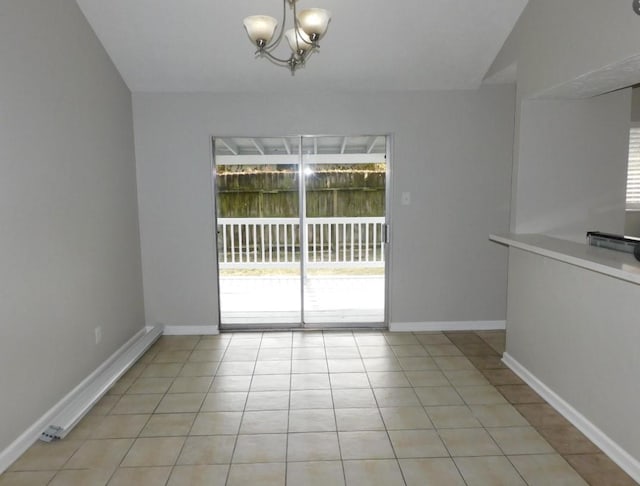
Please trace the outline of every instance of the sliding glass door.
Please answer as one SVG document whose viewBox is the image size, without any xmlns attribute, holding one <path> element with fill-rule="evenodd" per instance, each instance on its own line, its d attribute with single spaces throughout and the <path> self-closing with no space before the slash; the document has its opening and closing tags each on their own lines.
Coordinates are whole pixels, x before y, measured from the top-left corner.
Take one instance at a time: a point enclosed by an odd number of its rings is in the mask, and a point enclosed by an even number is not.
<svg viewBox="0 0 640 486">
<path fill-rule="evenodd" d="M 368 137 L 334 137 L 218 138 L 214 139 L 216 212 L 221 326 L 225 328 L 347 327 L 365 325 L 381 326 L 385 323 L 386 203 L 387 168 L 386 159 L 386 136 Z"/>
<path fill-rule="evenodd" d="M 242 326 L 259 327 L 278 327 L 299 326 L 302 320 L 300 247 L 299 146 L 300 138 L 271 139 L 243 138 L 219 138 L 215 140 L 215 166 L 217 225 L 217 244 L 221 324 L 226 327 Z"/>
<path fill-rule="evenodd" d="M 386 170 L 386 136 L 374 137 L 356 137 L 350 140 L 337 137 L 304 137 L 302 144 L 302 165 L 304 177 L 304 223 L 307 254 L 303 271 L 304 323 L 311 325 L 334 326 L 363 323 L 383 323 L 385 318 Z"/>
</svg>

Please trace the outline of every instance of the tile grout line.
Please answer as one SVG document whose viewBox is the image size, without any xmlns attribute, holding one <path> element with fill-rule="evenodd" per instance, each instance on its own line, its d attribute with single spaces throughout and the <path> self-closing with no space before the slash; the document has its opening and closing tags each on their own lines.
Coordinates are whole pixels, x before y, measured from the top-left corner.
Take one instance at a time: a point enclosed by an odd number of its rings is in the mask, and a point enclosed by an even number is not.
<svg viewBox="0 0 640 486">
<path fill-rule="evenodd" d="M 225 345 L 224 350 L 221 355 L 211 380 L 199 409 L 196 413 L 187 433 L 187 435 L 179 453 L 176 459 L 176 463 L 172 468 L 170 475 L 168 479 L 170 479 L 183 451 L 187 441 L 192 437 L 191 433 L 196 422 L 199 414 L 202 413 L 202 408 L 210 392 L 217 373 L 218 368 L 224 357 L 228 348 L 231 339 Z M 200 336 L 200 338 L 194 349 L 194 352 L 197 348 L 198 344 L 202 342 L 204 336 Z M 227 467 L 226 477 L 227 475 L 228 476 L 231 465 L 230 463 Z M 226 482 L 226 478 L 225 476 L 225 484 Z"/>
<path fill-rule="evenodd" d="M 488 380 L 491 386 L 495 388 L 505 399 L 531 427 L 548 443 L 548 442 L 540 432 L 539 427 L 534 425 L 526 418 L 520 412 L 508 398 L 503 395 L 497 387 L 489 380 Z M 501 451 L 502 451 L 504 456 L 525 483 L 527 482 L 523 475 L 510 458 L 499 445 L 496 443 Z M 566 459 L 553 445 L 549 444 L 557 455 L 561 457 L 577 475 L 586 481 L 586 480 Z M 502 354 L 492 345 L 476 332 L 472 333 L 479 338 L 485 344 L 498 353 L 498 357 Z M 454 344 L 468 360 L 469 356 L 458 345 L 455 341 Z M 473 361 L 469 360 L 477 370 L 485 376 L 482 371 Z M 524 455 L 532 455 L 530 454 L 521 454 Z"/>
<path fill-rule="evenodd" d="M 256 360 L 254 360 L 253 372 L 251 374 L 251 379 L 249 383 L 249 387 L 247 392 L 247 396 L 245 399 L 245 404 L 243 408 L 242 413 L 235 436 L 234 444 L 231 453 L 229 465 L 225 481 L 225 485 L 229 483 L 231 472 L 234 462 L 233 460 L 234 458 L 238 442 L 246 408 L 248 401 L 252 383 L 253 383 L 254 374 L 257 361 L 257 354 L 256 356 Z M 234 338 L 232 337 L 226 347 L 221 363 L 223 362 Z M 260 333 L 260 344 L 261 344 L 263 337 L 263 333 Z M 258 347 L 258 354 L 260 349 L 260 345 Z M 231 335 L 235 337 L 235 334 Z M 213 381 L 212 384 L 213 387 Z"/>
<path fill-rule="evenodd" d="M 440 433 L 440 429 L 436 425 L 431 419 L 431 418 L 426 410 L 426 407 L 423 407 L 427 415 L 432 422 L 435 432 L 445 448 L 449 456 L 450 461 L 452 462 L 464 484 L 468 485 L 467 480 L 460 469 L 451 452 L 445 441 L 443 439 Z M 464 403 L 468 406 L 466 402 L 460 395 L 457 389 L 450 380 L 448 376 L 444 373 L 438 362 L 434 359 L 435 365 L 438 369 L 443 375 L 451 387 Z M 423 346 L 429 357 L 434 358 L 428 350 L 425 344 L 420 341 L 415 335 L 414 333 L 411 333 L 422 346 Z"/>
<path fill-rule="evenodd" d="M 133 447 L 138 439 L 141 433 L 137 433 L 139 434 L 135 437 L 133 439 L 130 446 L 124 454 L 118 465 L 116 465 L 112 474 L 107 482 L 107 484 L 112 480 L 117 473 L 122 467 L 123 462 Z M 141 432 L 148 423 L 155 412 L 164 398 L 167 394 L 170 387 L 174 380 L 175 382 L 175 377 L 166 377 L 168 378 L 172 378 L 171 382 L 154 408 L 149 414 L 148 418 L 140 432 Z M 106 416 L 113 416 L 119 414 L 113 414 L 111 413 L 115 408 L 122 398 L 126 395 L 126 391 L 128 391 L 133 384 L 124 392 L 118 401 Z M 142 378 L 142 372 L 155 362 L 152 358 L 146 365 L 136 380 L 135 379 L 134 384 L 137 379 Z M 156 357 L 163 349 L 158 349 L 155 355 Z M 184 366 L 184 361 L 180 369 L 181 370 Z M 169 479 L 168 476 L 165 484 L 165 486 Z M 158 364 L 169 364 L 167 363 L 155 363 Z M 180 371 L 178 371 L 177 377 L 179 375 Z M 191 352 L 188 354 L 191 355 Z"/>
<path fill-rule="evenodd" d="M 478 422 L 482 425 L 482 429 L 488 434 L 491 440 L 498 448 L 502 452 L 502 456 L 506 459 L 526 485 L 528 484 L 526 480 L 518 469 L 513 463 L 499 444 L 495 440 L 489 432 L 484 424 L 478 420 Z M 484 373 L 472 362 L 464 351 L 464 350 L 459 347 L 458 344 L 452 341 L 452 342 L 460 351 L 465 358 L 471 362 L 475 369 L 479 372 L 484 376 Z M 464 478 L 457 464 L 454 459 L 454 463 L 460 474 Z M 466 400 L 462 398 L 466 405 L 470 407 Z M 487 380 L 494 389 L 495 387 L 487 378 Z M 478 338 L 483 339 L 475 333 L 474 333 Z"/>
<path fill-rule="evenodd" d="M 173 465 L 172 465 L 166 480 L 164 484 L 167 485 L 172 476 L 175 469 L 177 463 L 184 449 L 186 443 L 189 437 L 194 424 L 200 409 L 201 409 L 205 398 L 206 400 L 206 392 L 205 396 L 198 410 L 195 414 L 194 419 L 184 440 L 177 454 Z M 202 341 L 202 336 L 199 336 L 198 340 L 185 361 L 178 374 L 172 381 L 172 382 L 167 389 L 167 391 L 164 396 L 166 396 L 178 377 L 180 373 L 184 368 L 189 359 L 193 354 L 196 349 L 198 344 Z M 145 425 L 145 428 L 153 415 L 153 412 Z M 162 398 L 158 404 L 158 407 L 162 401 Z M 143 428 L 140 433 L 144 430 L 144 426 Z"/>
<path fill-rule="evenodd" d="M 141 428 L 133 438 L 131 444 L 124 453 L 120 461 L 111 472 L 108 481 L 112 481 L 114 476 L 120 469 L 128 469 L 128 470 L 156 466 L 143 466 L 145 465 L 122 467 L 123 462 L 131 451 L 137 440 L 145 437 L 141 437 L 145 428 L 147 427 L 154 416 L 158 416 L 182 413 L 178 411 L 174 412 L 156 413 L 165 398 L 169 395 L 177 395 L 191 393 L 188 388 L 182 392 L 169 393 L 172 388 L 189 362 L 189 359 L 198 348 L 199 344 L 203 341 L 203 337 L 199 336 L 193 347 L 189 351 L 188 356 L 182 361 L 177 362 L 171 361 L 164 363 L 160 362 L 156 363 L 154 361 L 164 349 L 157 349 L 153 357 L 148 360 L 140 361 L 141 366 L 134 378 L 130 378 L 131 382 L 125 387 L 121 387 L 122 392 L 116 395 L 104 395 L 116 397 L 109 401 L 105 409 L 104 415 L 95 415 L 97 424 L 109 417 L 126 416 L 139 414 L 139 412 L 116 414 L 112 413 L 123 398 L 126 396 L 145 395 L 139 394 L 127 393 L 137 381 L 144 378 L 142 375 L 149 366 L 153 364 L 161 364 L 180 363 L 180 368 L 175 376 L 168 376 L 170 383 L 163 393 L 157 394 L 161 396 L 151 412 L 143 412 L 148 416 Z M 363 374 L 365 375 L 375 402 L 375 408 L 384 425 L 384 429 L 392 449 L 394 453 L 395 461 L 406 484 L 406 479 L 393 443 L 391 440 L 390 431 L 381 413 L 380 404 L 374 390 L 379 389 L 384 389 L 393 390 L 399 388 L 408 388 L 405 386 L 394 386 L 398 382 L 392 381 L 390 387 L 383 379 L 382 386 L 374 389 L 368 369 L 364 364 L 365 359 L 362 355 L 362 348 L 365 344 L 361 345 L 355 336 L 353 331 L 349 331 L 349 335 L 354 339 L 356 348 L 357 348 L 360 362 L 363 368 Z M 481 422 L 478 427 L 444 427 L 438 428 L 432 423 L 433 429 L 438 435 L 443 444 L 459 475 L 466 484 L 468 484 L 457 464 L 453 458 L 449 449 L 440 436 L 440 430 L 458 429 L 477 429 L 479 428 L 489 435 L 491 441 L 502 454 L 499 454 L 487 456 L 483 455 L 463 457 L 502 457 L 506 458 L 510 465 L 523 480 L 525 478 L 522 474 L 511 460 L 511 459 L 489 431 L 489 429 L 517 427 L 517 425 L 494 425 L 490 427 Z M 503 380 L 502 376 L 494 374 L 493 378 L 484 375 L 484 368 L 479 367 L 483 364 L 478 360 L 478 365 L 472 357 L 482 358 L 485 354 L 473 354 L 479 352 L 477 348 L 461 346 L 467 344 L 475 344 L 472 342 L 468 343 L 464 341 L 451 341 L 446 334 L 443 334 L 462 354 L 472 365 L 474 370 L 478 372 L 488 380 L 488 385 L 499 393 L 513 409 L 514 407 L 520 416 L 523 414 L 515 407 L 516 403 L 504 395 L 497 385 L 492 382 L 496 379 Z M 197 416 L 201 413 L 208 394 L 213 393 L 213 389 L 218 370 L 228 353 L 232 339 L 229 339 L 224 345 L 224 350 L 218 361 L 202 401 L 189 427 L 189 430 L 178 452 L 173 465 L 169 465 L 169 472 L 165 484 L 170 481 L 172 476 L 178 465 L 178 461 L 191 434 L 194 428 Z M 260 359 L 260 351 L 263 349 L 269 349 L 273 343 L 267 348 L 262 348 L 265 340 L 265 333 L 260 333 L 258 344 L 257 354 L 253 360 L 253 369 L 249 382 L 249 386 L 240 418 L 240 422 L 236 433 L 230 460 L 227 469 L 225 482 L 228 483 L 233 462 L 233 455 L 235 454 L 242 425 L 246 417 L 248 400 L 254 381 L 257 377 L 256 373 Z M 327 351 L 327 343 L 325 339 L 325 331 L 322 334 L 322 344 L 324 352 L 324 361 L 327 368 L 327 378 L 329 381 L 329 389 L 331 396 L 332 409 L 334 416 L 335 433 L 338 440 L 338 451 L 342 467 L 342 476 L 346 484 L 346 471 L 343 458 L 342 447 L 339 436 L 338 423 L 336 411 L 336 403 L 334 397 L 334 392 L 339 389 L 334 390 L 329 367 L 329 354 Z M 285 446 L 285 482 L 287 482 L 288 468 L 289 459 L 288 452 L 291 413 L 293 380 L 294 376 L 293 369 L 293 352 L 295 343 L 291 340 L 288 348 L 291 354 L 288 360 L 289 364 L 289 386 L 288 397 L 287 424 Z M 96 430 L 94 425 L 89 430 L 87 436 L 78 440 L 79 444 L 64 462 L 54 470 L 45 470 L 54 475 L 47 481 L 51 484 L 59 474 L 65 471 L 75 471 L 82 468 L 73 468 L 65 469 L 65 467 L 83 445 L 90 441 L 110 440 L 110 437 L 95 438 Z M 399 357 L 396 352 L 400 351 L 403 353 L 410 350 L 400 350 L 394 346 L 403 346 L 405 343 L 393 344 L 387 340 L 387 335 L 383 333 L 380 335 L 385 337 L 385 345 L 399 363 L 402 374 L 407 379 L 407 374 L 410 370 L 405 368 L 400 360 L 403 357 L 412 358 L 411 354 Z M 561 454 L 556 447 L 552 446 L 543 435 L 543 439 L 552 447 L 553 451 L 548 453 L 561 457 L 564 462 L 566 462 L 571 470 L 580 477 L 587 479 L 567 460 L 567 456 L 571 456 L 573 454 Z M 436 367 L 444 376 L 449 387 L 451 388 L 460 396 L 459 389 L 444 372 L 444 371 L 436 361 Z M 426 343 L 421 341 L 414 333 L 410 334 L 418 341 L 420 345 L 426 352 L 428 358 L 433 359 L 433 358 L 426 347 Z M 524 416 L 525 424 L 534 430 L 539 434 L 541 427 L 538 425 L 534 425 Z M 467 334 L 473 334 L 486 345 L 495 351 L 498 351 L 492 346 L 481 336 L 473 331 Z M 410 380 L 408 380 L 410 388 L 417 397 L 416 388 L 425 388 L 423 387 L 418 387 Z M 543 453 L 524 453 L 520 454 L 512 454 L 512 456 L 527 456 L 540 455 Z M 420 405 L 431 422 L 431 418 L 426 411 L 426 407 L 418 397 Z M 470 398 L 461 398 L 466 407 L 470 409 L 471 405 L 466 401 Z M 476 385 L 464 385 L 464 383 L 459 387 L 471 387 Z M 161 435 L 160 437 L 174 437 L 174 435 Z M 275 371 L 264 375 L 276 375 Z M 29 468 L 18 472 L 30 472 Z M 163 351 L 172 351 L 170 346 Z M 335 359 L 347 358 L 342 356 L 332 358 Z M 409 405 L 395 405 L 401 408 Z M 365 424 L 362 429 L 370 427 Z M 472 415 L 477 419 L 476 415 L 472 411 Z M 219 375 L 232 377 L 233 375 Z M 486 364 L 491 365 L 491 360 Z M 477 406 L 484 405 L 480 402 Z M 174 351 L 182 351 L 180 348 Z M 112 401 L 114 405 L 108 405 Z M 542 403 L 548 405 L 544 400 Z M 417 430 L 414 428 L 406 430 Z M 495 368 L 485 368 L 491 370 Z M 341 372 L 348 373 L 348 371 L 342 371 Z M 327 458 L 327 462 L 332 461 Z M 306 462 L 309 460 L 304 460 L 301 462 Z M 414 370 L 417 371 L 426 371 L 424 370 Z M 457 333 L 448 333 L 452 335 Z M 532 402 L 534 405 L 538 402 Z M 326 461 L 317 461 L 321 463 Z M 587 452 L 583 454 L 589 455 Z M 468 350 L 465 353 L 464 349 Z M 385 372 L 390 374 L 390 371 Z"/>
<path fill-rule="evenodd" d="M 291 333 L 291 340 L 290 349 L 291 351 L 289 361 L 289 398 L 287 412 L 287 426 L 285 440 L 285 448 L 284 452 L 285 456 L 285 463 L 284 482 L 285 486 L 287 485 L 288 480 L 288 476 L 289 448 L 288 450 L 289 442 L 290 416 L 291 409 L 292 391 L 293 369 L 293 336 Z"/>
<path fill-rule="evenodd" d="M 326 342 L 324 336 L 325 331 L 322 331 L 323 347 L 325 357 L 325 361 L 327 368 L 327 378 L 329 382 L 329 388 L 331 396 L 333 416 L 334 418 L 335 430 L 336 438 L 338 446 L 338 451 L 340 459 L 340 462 L 344 484 L 347 485 L 346 471 L 344 463 L 344 459 L 342 453 L 342 446 L 340 440 L 335 403 L 333 391 L 333 385 L 331 381 L 331 375 L 329 367 L 329 361 Z"/>
<path fill-rule="evenodd" d="M 198 344 L 203 337 L 198 335 L 198 339 L 191 350 L 187 350 L 189 351 L 187 358 L 181 363 L 182 365 L 175 376 L 166 378 L 172 378 L 171 382 L 153 410 L 150 412 L 149 417 L 137 437 L 133 441 L 131 445 L 115 469 L 107 484 L 113 479 L 118 470 L 122 468 L 122 464 L 137 441 L 140 437 L 140 433 L 142 432 L 153 416 L 165 397 L 169 394 L 169 390 L 182 370 Z M 175 464 L 177 461 L 186 441 L 187 437 L 186 436 L 176 458 L 173 465 L 170 466 L 170 471 L 164 484 L 167 484 L 173 471 Z M 145 368 L 145 369 L 155 361 L 151 360 Z M 155 357 L 163 350 L 159 349 Z M 169 363 L 156 363 L 159 364 L 171 364 Z M 141 378 L 142 372 L 140 376 Z"/>
<path fill-rule="evenodd" d="M 405 486 L 407 485 L 407 482 L 404 473 L 401 466 L 392 440 L 389 431 L 385 425 L 385 433 L 390 446 L 394 456 L 395 462 L 397 466 Z M 364 361 L 363 366 L 368 381 L 376 404 L 376 408 L 382 419 L 382 415 L 380 412 L 380 405 L 369 376 L 369 374 L 364 366 Z M 395 353 L 392 348 L 386 337 L 383 332 L 382 335 L 389 346 L 395 357 Z M 360 353 L 360 347 L 356 341 L 359 353 Z"/>
<path fill-rule="evenodd" d="M 50 480 L 46 483 L 49 484 L 62 472 L 66 470 L 73 470 L 70 468 L 65 470 L 65 467 L 82 447 L 91 440 L 100 440 L 98 439 L 92 439 L 92 435 L 96 431 L 92 431 L 82 442 L 74 452 L 57 470 Z M 120 395 L 116 402 L 102 418 L 103 420 L 112 415 L 111 413 L 120 401 L 125 395 L 127 390 L 132 386 L 135 381 L 140 378 L 145 369 L 150 365 L 152 361 L 145 363 L 145 365 L 129 387 Z M 135 443 L 138 437 L 134 437 L 129 447 L 122 457 L 119 463 L 115 465 L 112 472 L 107 481 L 107 483 L 111 481 L 117 472 L 125 458 Z M 146 424 L 153 414 L 153 410 L 149 415 Z M 159 350 L 155 353 L 158 354 Z M 107 394 L 103 395 L 107 397 Z M 105 438 L 104 440 L 110 440 Z"/>
</svg>

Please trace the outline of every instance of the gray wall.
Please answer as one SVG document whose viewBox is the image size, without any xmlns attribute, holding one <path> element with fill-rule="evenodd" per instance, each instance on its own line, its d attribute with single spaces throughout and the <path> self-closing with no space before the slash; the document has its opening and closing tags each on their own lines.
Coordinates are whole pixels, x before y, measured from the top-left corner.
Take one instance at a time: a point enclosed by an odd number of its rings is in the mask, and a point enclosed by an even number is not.
<svg viewBox="0 0 640 486">
<path fill-rule="evenodd" d="M 216 275 L 214 256 L 210 136 L 270 136 L 304 134 L 393 134 L 392 186 L 391 322 L 503 320 L 505 316 L 506 262 L 504 250 L 487 241 L 488 234 L 508 229 L 514 102 L 513 87 L 498 87 L 467 91 L 296 96 L 133 94 L 146 319 L 148 324 L 187 325 L 215 325 L 218 321 Z M 411 191 L 411 206 L 400 206 L 400 192 Z"/>
<path fill-rule="evenodd" d="M 638 343 L 640 339 L 640 328 L 638 324 L 638 303 L 640 299 L 640 286 L 598 273 L 517 249 L 511 249 L 509 253 L 509 290 L 507 341 L 506 352 L 636 459 L 640 459 L 640 438 L 636 424 L 640 407 L 640 389 L 637 385 L 640 368 L 638 357 Z"/>
<path fill-rule="evenodd" d="M 640 211 L 626 211 L 625 216 L 625 221 L 624 234 L 628 236 L 640 237 Z"/>
<path fill-rule="evenodd" d="M 625 216 L 625 223 L 624 234 L 629 236 L 640 237 L 640 210 L 636 210 L 632 211 L 626 211 Z M 634 87 L 632 90 L 631 121 L 636 127 L 640 122 L 640 89 Z"/>
<path fill-rule="evenodd" d="M 144 325 L 137 209 L 135 167 L 130 93 L 73 0 L 3 0 L 0 10 L 0 152 L 0 256 L 0 382 L 2 386 L 0 404 L 0 452 Z M 94 327 L 101 325 L 104 337 L 98 346 L 94 340 Z"/>
<path fill-rule="evenodd" d="M 518 72 L 518 90 L 521 96 L 527 96 L 569 82 L 580 76 L 638 57 L 640 41 L 640 18 L 631 11 L 631 2 L 626 0 L 529 0 L 527 5 L 511 35 L 516 37 Z M 511 40 L 505 44 L 505 54 L 515 55 Z M 613 82 L 619 75 L 610 71 L 607 77 Z M 626 84 L 635 84 L 640 78 L 636 77 L 635 81 Z M 499 55 L 502 63 L 508 62 Z"/>
<path fill-rule="evenodd" d="M 505 66 L 517 63 L 517 95 L 515 125 L 513 180 L 511 207 L 511 232 L 538 232 L 583 241 L 585 232 L 594 229 L 624 233 L 624 199 L 628 145 L 628 121 L 631 100 L 627 90 L 594 98 L 573 101 L 556 99 L 535 101 L 531 98 L 551 97 L 577 98 L 605 93 L 640 81 L 640 39 L 639 18 L 632 12 L 630 2 L 619 0 L 604 2 L 597 0 L 530 0 L 487 75 L 493 75 Z"/>
<path fill-rule="evenodd" d="M 628 131 L 631 101 L 630 90 L 628 89 L 586 100 L 523 100 L 520 112 L 520 132 L 517 176 L 515 180 L 517 199 L 514 215 L 516 233 L 541 233 L 583 242 L 587 231 L 595 230 L 620 234 L 624 232 L 624 216 L 628 146 Z"/>
<path fill-rule="evenodd" d="M 632 88 L 631 114 L 631 122 L 636 123 L 640 123 L 640 89 L 636 87 L 637 88 Z"/>
<path fill-rule="evenodd" d="M 615 90 L 636 84 L 640 79 L 640 19 L 631 10 L 631 2 L 591 0 L 530 0 L 526 8 L 490 72 L 517 62 L 517 94 L 515 127 L 511 230 L 518 233 L 539 232 L 583 242 L 585 231 L 595 229 L 620 233 L 624 231 L 624 202 L 631 103 L 630 89 Z M 640 444 L 631 423 L 635 423 L 640 396 L 627 388 L 637 374 L 637 317 L 638 287 L 608 277 L 516 250 L 510 250 L 507 325 L 507 351 L 534 375 L 636 458 L 640 452 Z M 546 97 L 583 98 L 601 93 L 611 93 L 589 99 L 532 99 Z"/>
</svg>

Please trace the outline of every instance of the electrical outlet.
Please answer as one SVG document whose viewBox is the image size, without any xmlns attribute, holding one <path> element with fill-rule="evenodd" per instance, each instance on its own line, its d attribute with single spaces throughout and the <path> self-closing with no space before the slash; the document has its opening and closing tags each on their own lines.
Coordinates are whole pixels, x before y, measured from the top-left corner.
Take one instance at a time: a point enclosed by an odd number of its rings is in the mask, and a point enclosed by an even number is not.
<svg viewBox="0 0 640 486">
<path fill-rule="evenodd" d="M 101 326 L 99 326 L 94 329 L 95 333 L 95 343 L 98 344 L 101 342 L 102 338 L 102 331 Z"/>
<path fill-rule="evenodd" d="M 410 192 L 403 192 L 401 195 L 401 204 L 407 206 L 411 204 L 411 196 Z"/>
</svg>

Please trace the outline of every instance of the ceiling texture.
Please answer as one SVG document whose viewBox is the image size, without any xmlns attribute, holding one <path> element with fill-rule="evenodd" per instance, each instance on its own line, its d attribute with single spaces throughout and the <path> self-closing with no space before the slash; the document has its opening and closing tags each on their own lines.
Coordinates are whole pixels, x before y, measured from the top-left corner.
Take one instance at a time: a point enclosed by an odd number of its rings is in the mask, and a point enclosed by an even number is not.
<svg viewBox="0 0 640 486">
<path fill-rule="evenodd" d="M 314 7 L 330 9 L 332 20 L 319 52 L 311 57 L 305 67 L 292 76 L 287 69 L 273 65 L 265 59 L 254 59 L 254 51 L 242 24 L 245 16 L 263 13 L 281 19 L 283 0 L 76 0 L 80 7 L 129 87 L 133 92 L 199 92 L 250 93 L 425 90 L 440 89 L 474 89 L 479 87 L 483 78 L 526 5 L 527 0 L 365 0 L 298 0 L 298 9 Z M 288 57 L 289 49 L 284 39 L 279 51 L 282 57 Z"/>
</svg>

